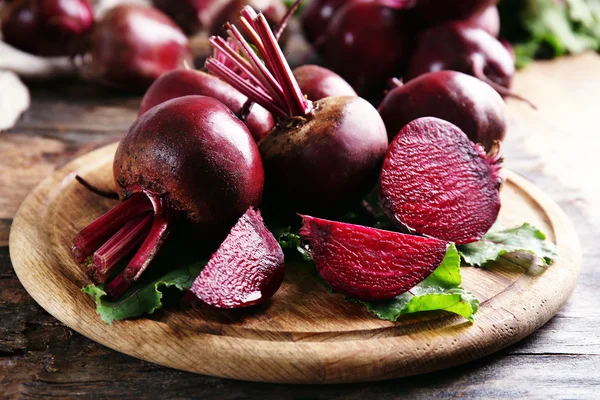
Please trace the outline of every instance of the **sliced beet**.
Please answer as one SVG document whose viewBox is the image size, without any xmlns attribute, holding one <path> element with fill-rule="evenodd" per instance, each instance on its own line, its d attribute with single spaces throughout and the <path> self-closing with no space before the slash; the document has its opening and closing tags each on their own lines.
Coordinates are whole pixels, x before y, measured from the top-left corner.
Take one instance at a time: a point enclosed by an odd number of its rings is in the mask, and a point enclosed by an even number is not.
<svg viewBox="0 0 600 400">
<path fill-rule="evenodd" d="M 214 254 L 192 285 L 186 297 L 187 301 L 194 303 L 199 301 L 218 308 L 238 308 L 247 307 L 261 303 L 272 297 L 280 287 L 284 277 L 284 256 L 281 248 L 274 236 L 265 226 L 259 211 L 250 208 L 236 223 L 225 240 Z"/>
<path fill-rule="evenodd" d="M 416 119 L 402 129 L 392 142 L 385 158 L 380 177 L 380 199 L 383 210 L 392 221 L 411 230 L 424 235 L 461 244 L 477 241 L 486 233 L 496 220 L 501 206 L 499 190 L 502 181 L 500 174 L 502 160 L 498 141 L 487 156 L 482 147 L 471 142 L 465 133 L 449 122 L 431 117 Z"/>
<path fill-rule="evenodd" d="M 345 223 L 321 219 L 303 215 L 303 226 L 299 233 L 310 245 L 310 254 L 320 274 L 330 287 L 338 292 L 357 299 L 372 300 L 381 300 L 393 298 L 407 291 L 426 278 L 440 265 L 445 256 L 447 243 L 441 240 L 416 236 Z"/>
</svg>

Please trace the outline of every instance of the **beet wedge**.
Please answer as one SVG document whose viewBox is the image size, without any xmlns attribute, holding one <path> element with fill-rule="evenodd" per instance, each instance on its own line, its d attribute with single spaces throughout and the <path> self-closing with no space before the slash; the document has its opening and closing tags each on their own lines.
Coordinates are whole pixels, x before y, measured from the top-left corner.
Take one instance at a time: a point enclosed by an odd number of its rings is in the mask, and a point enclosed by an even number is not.
<svg viewBox="0 0 600 400">
<path fill-rule="evenodd" d="M 501 205 L 499 190 L 502 182 L 501 173 L 502 160 L 498 141 L 487 155 L 481 146 L 472 143 L 464 132 L 454 125 L 441 119 L 428 117 L 415 120 L 403 128 L 391 143 L 385 158 L 380 177 L 380 204 L 387 216 L 395 223 L 417 233 L 447 241 L 464 244 L 479 240 L 491 227 L 497 219 Z"/>
<path fill-rule="evenodd" d="M 279 288 L 284 278 L 284 256 L 281 248 L 274 236 L 265 226 L 259 211 L 250 208 L 237 222 L 217 251 L 213 254 L 208 263 L 194 282 L 186 296 L 186 301 L 193 303 L 205 303 L 216 308 L 239 308 L 252 306 L 264 302 L 273 296 Z"/>
<path fill-rule="evenodd" d="M 299 234 L 310 244 L 310 254 L 320 274 L 330 287 L 340 293 L 356 299 L 376 301 L 390 299 L 408 291 L 429 276 L 440 265 L 446 254 L 447 243 L 441 240 L 410 235 L 367 227 L 306 216 L 302 216 L 304 222 Z"/>
</svg>

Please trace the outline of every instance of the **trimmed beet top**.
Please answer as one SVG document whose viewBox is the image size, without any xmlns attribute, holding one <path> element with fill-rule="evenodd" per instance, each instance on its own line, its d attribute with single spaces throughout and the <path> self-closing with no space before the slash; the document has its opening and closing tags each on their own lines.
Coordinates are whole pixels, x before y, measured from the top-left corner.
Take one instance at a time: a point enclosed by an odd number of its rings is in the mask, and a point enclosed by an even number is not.
<svg viewBox="0 0 600 400">
<path fill-rule="evenodd" d="M 393 298 L 409 290 L 426 278 L 442 263 L 446 252 L 447 243 L 441 240 L 426 238 L 356 225 L 303 216 L 303 226 L 299 234 L 310 244 L 310 254 L 320 274 L 333 289 L 345 295 L 364 300 L 381 300 Z"/>
<path fill-rule="evenodd" d="M 108 284 L 106 291 L 110 297 L 117 298 L 142 274 L 164 243 L 177 220 L 185 219 L 219 237 L 251 206 L 259 206 L 262 194 L 264 173 L 257 147 L 245 125 L 223 104 L 212 98 L 201 96 L 187 96 L 168 101 L 148 111 L 135 122 L 122 140 L 115 155 L 113 173 L 121 203 L 82 230 L 73 240 L 72 254 L 80 262 L 93 255 L 93 264 L 89 273 L 98 282 L 104 283 L 112 274 L 121 261 L 134 252 L 136 253 L 123 272 Z"/>
<path fill-rule="evenodd" d="M 192 302 L 200 301 L 212 306 L 220 308 L 236 308 L 252 306 L 263 302 L 272 297 L 279 288 L 284 278 L 284 256 L 281 248 L 274 236 L 265 226 L 259 211 L 251 208 L 239 219 L 217 251 L 211 258 L 191 287 L 186 299 Z"/>
<path fill-rule="evenodd" d="M 465 133 L 451 123 L 435 118 L 428 117 L 415 120 L 402 129 L 391 144 L 385 159 L 380 177 L 380 199 L 382 208 L 391 220 L 418 233 L 459 244 L 463 244 L 479 240 L 490 228 L 497 219 L 500 209 L 499 189 L 502 181 L 500 176 L 501 162 L 499 143 L 486 155 L 482 147 L 471 142 Z"/>
</svg>

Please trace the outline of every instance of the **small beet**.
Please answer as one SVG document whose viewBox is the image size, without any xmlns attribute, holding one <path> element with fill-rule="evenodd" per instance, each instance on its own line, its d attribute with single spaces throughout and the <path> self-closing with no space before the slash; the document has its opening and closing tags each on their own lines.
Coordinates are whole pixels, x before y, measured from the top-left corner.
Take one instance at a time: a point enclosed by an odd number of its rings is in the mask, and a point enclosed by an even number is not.
<svg viewBox="0 0 600 400">
<path fill-rule="evenodd" d="M 498 37 L 500 32 L 500 17 L 499 12 L 497 6 L 493 5 L 486 9 L 480 14 L 478 14 L 466 20 L 466 22 L 485 31 L 494 37 Z"/>
<path fill-rule="evenodd" d="M 387 94 L 378 109 L 386 126 L 390 142 L 401 129 L 413 120 L 423 117 L 436 117 L 451 122 L 465 132 L 472 142 L 481 144 L 485 149 L 490 149 L 495 141 L 503 140 L 507 127 L 506 109 L 504 101 L 494 89 L 484 82 L 471 76 L 455 71 L 441 71 L 424 74 L 404 84 L 398 82 L 396 87 Z"/>
<path fill-rule="evenodd" d="M 90 50 L 91 60 L 87 67 L 86 74 L 92 78 L 104 83 L 116 86 L 130 88 L 146 88 L 163 73 L 189 65 L 193 65 L 191 51 L 187 37 L 171 19 L 157 9 L 136 4 L 122 4 L 110 9 L 98 23 L 91 36 L 91 46 Z"/>
<path fill-rule="evenodd" d="M 186 296 L 186 300 L 193 303 L 202 302 L 214 307 L 229 309 L 247 307 L 262 303 L 271 298 L 279 288 L 284 278 L 284 256 L 281 248 L 274 236 L 265 226 L 259 211 L 250 208 L 238 221 L 233 227 L 227 237 L 195 280 Z"/>
<path fill-rule="evenodd" d="M 337 74 L 326 68 L 315 65 L 303 65 L 292 70 L 294 75 L 302 92 L 306 95 L 309 100 L 316 101 L 327 97 L 336 96 L 358 96 L 350 84 Z"/>
<path fill-rule="evenodd" d="M 214 98 L 222 102 L 235 114 L 239 116 L 246 102 L 247 98 L 228 84 L 213 76 L 197 70 L 178 69 L 164 74 L 151 85 L 143 97 L 138 115 L 141 115 L 151 108 L 168 100 L 189 95 L 201 95 Z M 254 104 L 243 121 L 256 141 L 262 139 L 274 127 L 274 120 L 271 114 L 259 105 Z"/>
<path fill-rule="evenodd" d="M 326 220 L 303 215 L 303 225 L 299 233 L 310 245 L 310 254 L 320 274 L 330 287 L 342 294 L 358 299 L 377 301 L 393 298 L 409 290 L 429 276 L 443 262 L 448 244 L 441 240 L 416 236 L 345 223 Z"/>
<path fill-rule="evenodd" d="M 3 40 L 7 43 L 26 52 L 43 56 L 71 56 L 85 52 L 85 39 L 92 27 L 94 20 L 92 8 L 88 0 L 19 0 L 8 3 L 3 11 L 0 25 L 2 29 Z"/>
<path fill-rule="evenodd" d="M 499 143 L 486 155 L 482 147 L 471 142 L 463 131 L 449 122 L 431 117 L 416 119 L 402 129 L 392 142 L 385 158 L 380 177 L 380 204 L 387 216 L 400 226 L 424 235 L 461 244 L 477 241 L 485 234 L 497 219 L 500 209 L 501 161 Z"/>
<path fill-rule="evenodd" d="M 462 72 L 476 77 L 488 83 L 502 94 L 506 94 L 506 88 L 510 88 L 515 69 L 512 57 L 503 45 L 495 38 L 483 30 L 463 22 L 452 22 L 447 24 L 438 26 L 425 31 L 419 36 L 417 48 L 411 59 L 407 73 L 407 78 L 412 79 L 425 73 L 443 70 L 452 70 Z"/>
</svg>

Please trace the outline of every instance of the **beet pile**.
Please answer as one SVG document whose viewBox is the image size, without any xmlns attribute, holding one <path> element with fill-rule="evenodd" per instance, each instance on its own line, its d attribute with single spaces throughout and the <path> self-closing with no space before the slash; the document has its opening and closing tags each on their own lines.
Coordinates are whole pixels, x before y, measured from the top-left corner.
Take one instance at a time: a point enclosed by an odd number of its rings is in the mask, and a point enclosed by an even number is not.
<svg viewBox="0 0 600 400">
<path fill-rule="evenodd" d="M 202 28 L 216 33 L 222 30 L 200 11 L 207 6 L 217 22 L 235 12 L 240 17 L 221 26 L 228 37 L 213 35 L 209 41 L 214 51 L 201 72 L 164 63 L 186 60 L 183 32 L 148 8 L 116 9 L 106 15 L 93 32 L 96 75 L 115 83 L 137 80 L 138 84 L 151 84 L 142 101 L 137 119 L 119 145 L 112 167 L 120 203 L 84 228 L 73 240 L 71 252 L 77 261 L 87 266 L 90 279 L 103 286 L 110 299 L 118 299 L 143 275 L 174 231 L 184 232 L 199 241 L 218 239 L 214 252 L 184 297 L 190 304 L 220 308 L 242 308 L 264 303 L 275 295 L 285 278 L 284 252 L 271 230 L 301 215 L 302 222 L 297 239 L 331 289 L 354 299 L 379 302 L 402 296 L 427 279 L 443 264 L 450 249 L 463 245 L 481 240 L 497 219 L 501 208 L 502 160 L 500 145 L 507 128 L 505 105 L 500 93 L 507 94 L 514 68 L 505 47 L 495 39 L 499 27 L 493 1 L 460 0 L 452 10 L 431 0 L 405 2 L 400 0 L 349 1 L 313 0 L 303 13 L 303 28 L 334 71 L 318 65 L 289 66 L 278 39 L 290 14 L 274 20 L 267 11 L 259 13 L 242 1 L 214 2 L 182 1 L 180 8 L 159 0 L 154 1 L 190 32 Z M 160 42 L 164 58 L 137 63 L 148 54 L 146 42 L 132 39 L 136 33 L 128 19 L 132 15 L 159 21 L 172 32 L 172 42 Z M 378 109 L 357 94 L 383 85 L 392 77 L 406 73 L 413 78 L 405 83 L 395 78 Z M 345 215 L 376 219 L 375 207 L 395 226 L 389 231 L 347 221 Z M 377 186 L 378 199 L 371 204 L 364 197 Z M 99 69 L 101 65 L 120 65 L 115 71 Z M 123 53 L 108 51 L 111 46 L 129 50 Z"/>
</svg>

